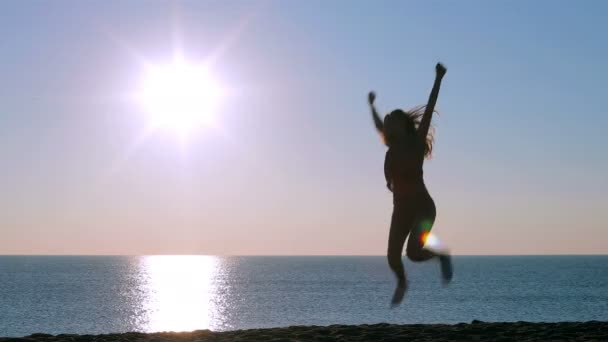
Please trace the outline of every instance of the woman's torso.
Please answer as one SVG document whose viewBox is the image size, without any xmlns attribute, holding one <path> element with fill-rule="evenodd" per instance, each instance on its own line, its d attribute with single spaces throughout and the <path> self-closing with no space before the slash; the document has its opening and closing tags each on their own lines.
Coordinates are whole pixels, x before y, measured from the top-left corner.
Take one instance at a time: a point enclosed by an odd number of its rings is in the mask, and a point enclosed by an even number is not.
<svg viewBox="0 0 608 342">
<path fill-rule="evenodd" d="M 423 179 L 424 147 L 419 146 L 415 143 L 400 144 L 389 147 L 385 159 L 385 174 L 388 182 L 390 182 L 395 202 L 400 201 L 421 200 L 420 196 L 426 197 L 430 198 Z"/>
</svg>

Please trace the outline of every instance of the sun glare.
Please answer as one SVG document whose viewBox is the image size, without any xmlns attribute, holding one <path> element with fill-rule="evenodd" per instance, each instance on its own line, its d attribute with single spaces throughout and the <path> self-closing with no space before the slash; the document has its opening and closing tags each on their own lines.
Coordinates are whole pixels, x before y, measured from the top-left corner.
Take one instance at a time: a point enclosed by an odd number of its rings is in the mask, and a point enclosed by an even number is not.
<svg viewBox="0 0 608 342">
<path fill-rule="evenodd" d="M 211 124 L 217 111 L 217 106 L 221 96 L 221 89 L 204 65 L 189 64 L 182 60 L 176 60 L 171 64 L 164 66 L 151 66 L 147 68 L 140 98 L 150 118 L 150 123 L 154 129 L 167 129 L 172 130 L 181 135 L 186 135 L 191 131 L 201 126 Z"/>
<path fill-rule="evenodd" d="M 221 297 L 221 293 L 216 293 L 215 280 L 216 274 L 219 270 L 220 264 L 217 258 L 209 256 L 147 256 L 142 258 L 142 266 L 147 276 L 147 286 L 144 291 L 148 296 L 145 309 L 148 314 L 148 320 L 146 330 L 150 332 L 167 331 L 189 331 L 199 329 L 217 329 L 218 320 L 215 303 L 216 297 Z"/>
</svg>

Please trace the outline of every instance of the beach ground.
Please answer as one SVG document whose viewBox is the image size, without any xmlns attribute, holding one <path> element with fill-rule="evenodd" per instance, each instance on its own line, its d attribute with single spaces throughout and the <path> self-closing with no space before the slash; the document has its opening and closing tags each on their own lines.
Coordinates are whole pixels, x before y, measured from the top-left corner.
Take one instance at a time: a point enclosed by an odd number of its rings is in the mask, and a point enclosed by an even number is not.
<svg viewBox="0 0 608 342">
<path fill-rule="evenodd" d="M 124 342 L 135 341 L 142 342 L 237 341 L 404 341 L 417 341 L 608 341 L 608 322 L 590 321 L 586 322 L 538 323 L 521 322 L 505 323 L 489 323 L 474 321 L 468 324 L 463 323 L 452 325 L 435 324 L 405 325 L 383 324 L 357 325 L 307 326 L 296 326 L 281 328 L 254 329 L 220 332 L 201 330 L 191 332 L 131 333 L 92 335 L 59 335 L 37 334 L 19 338 L 0 338 L 0 342 L 61 342 L 65 341 L 80 342 L 93 341 L 97 342 L 118 341 Z"/>
</svg>

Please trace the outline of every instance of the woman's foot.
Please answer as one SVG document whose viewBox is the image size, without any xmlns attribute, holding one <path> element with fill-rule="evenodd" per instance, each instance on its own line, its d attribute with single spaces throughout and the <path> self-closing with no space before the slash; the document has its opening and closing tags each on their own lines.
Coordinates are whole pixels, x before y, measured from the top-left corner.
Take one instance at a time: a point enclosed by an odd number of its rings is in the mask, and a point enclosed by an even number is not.
<svg viewBox="0 0 608 342">
<path fill-rule="evenodd" d="M 448 284 L 452 279 L 453 275 L 453 269 L 451 260 L 451 256 L 448 254 L 444 254 L 439 256 L 440 263 L 441 267 L 442 276 L 443 278 L 444 284 Z"/>
<path fill-rule="evenodd" d="M 399 282 L 399 283 L 396 288 L 391 302 L 391 308 L 394 308 L 400 304 L 403 300 L 405 293 L 407 290 L 407 281 L 402 281 L 404 282 Z"/>
</svg>

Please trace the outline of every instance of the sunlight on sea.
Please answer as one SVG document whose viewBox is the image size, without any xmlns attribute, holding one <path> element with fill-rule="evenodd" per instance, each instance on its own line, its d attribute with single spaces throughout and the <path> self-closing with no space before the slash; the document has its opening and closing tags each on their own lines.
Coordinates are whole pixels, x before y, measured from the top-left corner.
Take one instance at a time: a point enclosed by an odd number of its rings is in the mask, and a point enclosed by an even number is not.
<svg viewBox="0 0 608 342">
<path fill-rule="evenodd" d="M 215 329 L 219 311 L 217 309 L 218 297 L 222 296 L 214 280 L 222 262 L 216 257 L 210 256 L 147 256 L 142 258 L 140 262 L 143 292 L 145 293 L 143 307 L 147 317 L 144 321 L 142 330 L 151 332 L 156 331 L 189 331 L 199 329 Z"/>
</svg>

